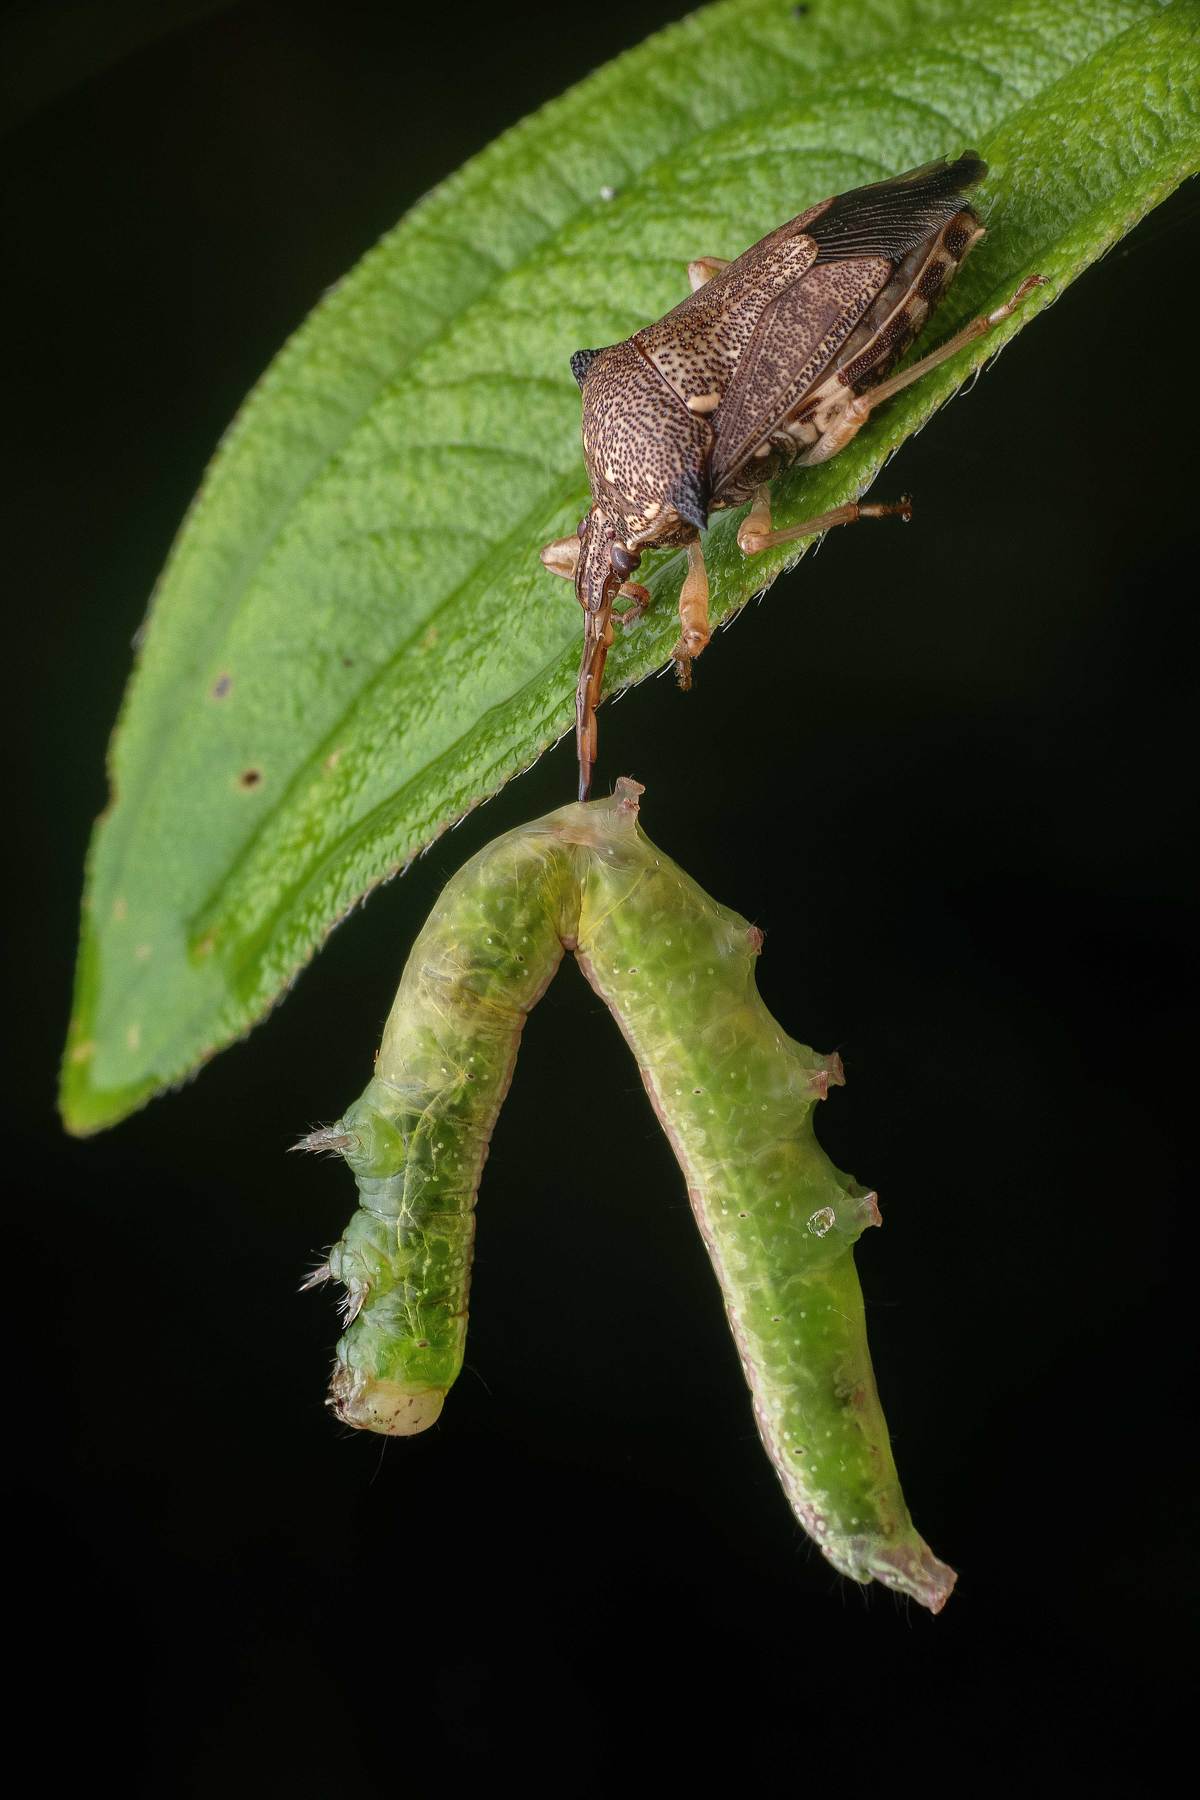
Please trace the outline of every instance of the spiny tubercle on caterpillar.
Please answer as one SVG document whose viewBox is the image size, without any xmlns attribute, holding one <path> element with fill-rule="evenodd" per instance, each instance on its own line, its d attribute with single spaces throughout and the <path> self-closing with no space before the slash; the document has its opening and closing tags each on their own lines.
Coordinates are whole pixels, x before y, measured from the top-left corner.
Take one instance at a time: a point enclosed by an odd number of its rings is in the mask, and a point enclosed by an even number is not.
<svg viewBox="0 0 1200 1800">
<path fill-rule="evenodd" d="M 638 823 L 639 784 L 623 779 L 610 799 L 569 806 L 498 838 L 467 863 L 445 888 L 409 956 L 367 1091 L 335 1125 L 303 1138 L 297 1148 L 338 1151 L 356 1174 L 360 1205 L 344 1236 L 304 1285 L 334 1278 L 344 1284 L 344 1333 L 338 1346 L 329 1402 L 343 1422 L 382 1433 L 411 1435 L 434 1423 L 463 1360 L 477 1188 L 495 1121 L 511 1080 L 522 1025 L 570 947 L 636 1056 L 647 1092 L 681 1165 L 750 1387 L 758 1429 L 799 1521 L 835 1568 L 861 1583 L 876 1579 L 940 1611 L 956 1579 L 916 1534 L 903 1499 L 873 1376 L 852 1246 L 864 1228 L 881 1222 L 875 1196 L 835 1169 L 815 1140 L 812 1107 L 843 1079 L 839 1057 L 820 1055 L 788 1038 L 758 996 L 753 973 L 762 934 L 716 902 L 645 838 Z"/>
</svg>

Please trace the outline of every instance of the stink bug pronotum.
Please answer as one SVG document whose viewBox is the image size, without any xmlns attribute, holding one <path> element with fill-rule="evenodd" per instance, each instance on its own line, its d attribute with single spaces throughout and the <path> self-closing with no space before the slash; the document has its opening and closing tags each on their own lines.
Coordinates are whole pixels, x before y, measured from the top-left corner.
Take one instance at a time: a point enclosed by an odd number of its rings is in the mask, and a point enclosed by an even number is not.
<svg viewBox="0 0 1200 1800">
<path fill-rule="evenodd" d="M 823 463 L 848 445 L 874 408 L 1007 318 L 1043 277 L 1029 276 L 1005 304 L 968 324 L 938 349 L 890 379 L 883 379 L 917 336 L 984 228 L 962 197 L 987 171 L 977 154 L 969 152 L 818 203 L 730 261 L 705 256 L 687 265 L 692 294 L 666 316 L 618 345 L 576 352 L 570 365 L 582 392 L 582 440 L 593 502 L 576 535 L 551 542 L 541 552 L 546 567 L 573 580 L 584 612 L 584 645 L 576 701 L 580 799 L 587 799 L 596 755 L 596 712 L 618 593 L 632 602 L 618 622 L 629 623 L 649 602 L 647 589 L 629 580 L 645 548 L 687 545 L 688 567 L 679 600 L 681 635 L 674 653 L 682 684 L 689 685 L 691 661 L 709 642 L 708 585 L 699 535 L 712 511 L 753 503 L 737 534 L 746 556 L 862 518 L 910 514 L 910 503 L 846 505 L 780 530 L 772 529 L 768 485 L 785 467 Z"/>
</svg>

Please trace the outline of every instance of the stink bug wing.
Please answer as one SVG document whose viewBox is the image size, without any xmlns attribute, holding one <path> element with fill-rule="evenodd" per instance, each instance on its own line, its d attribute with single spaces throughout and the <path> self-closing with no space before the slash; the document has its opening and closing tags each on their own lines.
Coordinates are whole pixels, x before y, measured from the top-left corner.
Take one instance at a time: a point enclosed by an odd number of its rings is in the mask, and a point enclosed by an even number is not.
<svg viewBox="0 0 1200 1800">
<path fill-rule="evenodd" d="M 802 216 L 817 253 L 795 285 L 774 297 L 763 309 L 751 339 L 728 386 L 717 425 L 718 439 L 712 459 L 712 494 L 731 486 L 750 455 L 802 400 L 805 391 L 819 380 L 843 343 L 909 251 L 936 233 L 962 206 L 962 194 L 982 178 L 987 166 L 971 151 L 952 163 L 936 161 L 886 181 L 841 194 Z"/>
<path fill-rule="evenodd" d="M 717 424 L 717 439 L 711 463 L 712 494 L 715 500 L 736 478 L 758 445 L 801 403 L 891 277 L 894 264 L 881 256 L 817 265 L 806 276 L 766 308 L 727 391 Z"/>
<path fill-rule="evenodd" d="M 988 166 L 972 151 L 953 162 L 936 161 L 890 179 L 839 195 L 819 210 L 808 228 L 818 245 L 818 262 L 881 255 L 897 260 L 936 231 L 962 206 L 964 193 L 982 180 Z"/>
<path fill-rule="evenodd" d="M 818 251 L 813 239 L 801 230 L 806 215 L 776 230 L 723 269 L 666 316 L 638 333 L 635 342 L 685 404 L 698 399 L 723 398 L 751 341 L 764 305 L 787 291 L 812 267 Z"/>
</svg>

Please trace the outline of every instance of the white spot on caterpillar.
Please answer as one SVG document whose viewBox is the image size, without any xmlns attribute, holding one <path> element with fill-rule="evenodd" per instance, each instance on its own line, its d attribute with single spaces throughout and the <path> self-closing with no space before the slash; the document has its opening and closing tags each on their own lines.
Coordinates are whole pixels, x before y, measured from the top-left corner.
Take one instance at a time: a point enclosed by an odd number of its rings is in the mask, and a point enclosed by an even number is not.
<svg viewBox="0 0 1200 1800">
<path fill-rule="evenodd" d="M 807 1222 L 809 1231 L 818 1238 L 823 1238 L 832 1228 L 836 1222 L 836 1215 L 832 1207 L 826 1206 L 815 1211 L 809 1218 Z"/>
</svg>

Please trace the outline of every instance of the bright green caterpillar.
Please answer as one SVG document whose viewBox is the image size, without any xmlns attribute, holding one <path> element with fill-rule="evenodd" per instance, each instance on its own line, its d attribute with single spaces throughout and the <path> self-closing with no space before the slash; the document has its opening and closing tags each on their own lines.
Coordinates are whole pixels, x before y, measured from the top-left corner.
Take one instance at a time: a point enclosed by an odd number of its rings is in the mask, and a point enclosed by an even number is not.
<svg viewBox="0 0 1200 1800">
<path fill-rule="evenodd" d="M 798 1519 L 836 1569 L 862 1583 L 875 1578 L 939 1611 L 956 1579 L 916 1534 L 904 1503 L 873 1378 L 852 1246 L 865 1227 L 880 1222 L 875 1196 L 835 1170 L 814 1139 L 811 1110 L 842 1077 L 839 1058 L 821 1056 L 786 1037 L 757 994 L 753 974 L 762 934 L 708 896 L 645 838 L 638 825 L 638 784 L 623 780 L 611 800 L 571 805 L 502 837 L 477 854 L 448 884 L 410 954 L 368 1089 L 336 1125 L 302 1140 L 302 1148 L 341 1150 L 357 1179 L 361 1207 L 312 1283 L 332 1276 L 346 1288 L 346 1330 L 338 1346 L 330 1403 L 344 1422 L 384 1433 L 413 1434 L 433 1424 L 463 1361 L 477 1189 L 492 1130 L 512 1075 L 521 1029 L 568 947 L 620 1025 L 687 1180 L 692 1205 L 716 1271 L 752 1395 L 758 1428 Z"/>
</svg>

